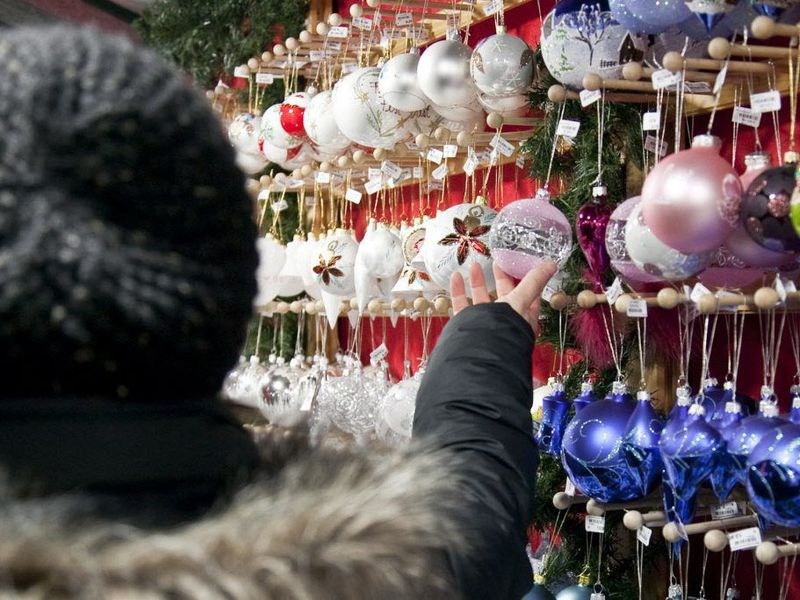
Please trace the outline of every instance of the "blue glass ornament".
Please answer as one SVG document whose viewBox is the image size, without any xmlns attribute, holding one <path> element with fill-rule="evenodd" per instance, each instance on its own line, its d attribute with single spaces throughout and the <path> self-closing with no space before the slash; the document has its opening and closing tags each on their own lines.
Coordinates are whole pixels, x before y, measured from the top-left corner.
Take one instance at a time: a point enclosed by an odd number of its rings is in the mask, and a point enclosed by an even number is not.
<svg viewBox="0 0 800 600">
<path fill-rule="evenodd" d="M 665 470 L 662 475 L 662 499 L 664 510 L 668 521 L 673 522 L 687 523 L 691 522 L 694 516 L 696 507 L 696 493 L 685 499 L 683 499 L 677 496 L 674 489 L 669 480 Z"/>
<path fill-rule="evenodd" d="M 561 459 L 567 474 L 579 490 L 590 497 L 602 502 L 615 502 L 632 500 L 641 497 L 637 479 L 628 467 L 621 442 L 635 404 L 625 392 L 623 383 L 615 382 L 612 397 L 596 401 L 583 408 L 568 424 L 564 435 Z"/>
<path fill-rule="evenodd" d="M 598 397 L 594 392 L 592 383 L 585 382 L 581 384 L 581 394 L 573 400 L 573 405 L 575 409 L 575 413 L 577 414 L 584 408 L 593 402 L 597 401 Z"/>
<path fill-rule="evenodd" d="M 789 417 L 790 422 L 796 424 L 800 424 L 800 385 L 794 384 L 791 388 L 791 407 Z"/>
<path fill-rule="evenodd" d="M 760 15 L 766 16 L 776 20 L 781 16 L 785 9 L 783 6 L 779 6 L 771 3 L 763 2 L 752 2 L 752 9 Z"/>
<path fill-rule="evenodd" d="M 590 579 L 582 574 L 579 578 L 579 583 L 563 589 L 556 596 L 556 600 L 590 600 L 594 588 L 590 584 Z"/>
<path fill-rule="evenodd" d="M 717 464 L 713 470 L 710 479 L 713 491 L 720 501 L 727 499 L 738 481 L 736 466 L 736 461 L 730 456 L 726 443 L 724 448 L 720 451 Z M 732 400 L 725 403 L 725 411 L 720 418 L 712 421 L 712 425 L 720 432 L 725 440 L 725 431 L 732 431 L 737 428 L 744 417 L 742 406 L 738 401 Z"/>
<path fill-rule="evenodd" d="M 726 381 L 723 387 L 724 390 L 723 401 L 717 404 L 713 415 L 710 422 L 724 435 L 724 431 L 731 427 L 735 427 L 741 419 L 756 413 L 756 404 L 754 400 L 742 394 L 736 393 L 734 398 L 733 381 Z"/>
<path fill-rule="evenodd" d="M 682 428 L 685 421 L 688 416 L 689 407 L 692 403 L 691 394 L 691 388 L 686 385 L 680 385 L 676 391 L 676 401 L 667 418 L 661 434 L 662 438 L 674 436 L 675 432 Z"/>
<path fill-rule="evenodd" d="M 531 589 L 521 600 L 555 600 L 555 596 L 541 583 L 534 583 Z"/>
<path fill-rule="evenodd" d="M 553 383 L 553 393 L 543 398 L 542 419 L 535 440 L 539 449 L 544 452 L 556 456 L 560 455 L 563 434 L 566 427 L 570 404 L 565 394 L 562 383 Z"/>
<path fill-rule="evenodd" d="M 626 0 L 628 9 L 637 18 L 647 23 L 667 28 L 667 27 L 678 24 L 692 16 L 691 12 L 683 0 Z"/>
<path fill-rule="evenodd" d="M 665 27 L 648 23 L 636 17 L 630 10 L 627 5 L 627 0 L 609 0 L 609 5 L 610 11 L 615 20 L 629 31 L 633 33 L 652 34 L 660 33 L 664 31 Z"/>
<path fill-rule="evenodd" d="M 788 424 L 765 434 L 751 454 L 748 466 L 746 483 L 749 496 L 759 514 L 774 523 L 788 527 L 800 527 L 800 425 Z"/>
<path fill-rule="evenodd" d="M 689 414 L 682 427 L 669 436 L 662 435 L 659 445 L 667 474 L 676 496 L 685 501 L 694 496 L 701 483 L 708 479 L 718 459 L 718 454 L 724 446 L 724 442 L 719 432 L 705 421 L 705 409 L 700 404 L 695 403 L 689 409 Z"/>
<path fill-rule="evenodd" d="M 727 453 L 733 462 L 733 466 L 738 481 L 744 484 L 746 479 L 748 456 L 766 433 L 786 423 L 783 419 L 778 416 L 778 408 L 771 390 L 765 386 L 762 390 L 762 398 L 759 404 L 759 413 L 742 420 L 738 426 L 723 432 L 724 437 L 727 444 Z"/>
<path fill-rule="evenodd" d="M 623 439 L 623 451 L 629 467 L 636 476 L 638 482 L 640 495 L 644 497 L 653 491 L 660 480 L 663 467 L 658 444 L 663 426 L 663 422 L 653 407 L 650 398 L 650 394 L 645 391 L 640 391 L 637 395 L 637 401 L 636 406 L 627 424 Z"/>
<path fill-rule="evenodd" d="M 695 397 L 694 402 L 702 404 L 705 410 L 705 417 L 707 421 L 711 421 L 718 408 L 724 408 L 725 397 L 725 392 L 724 388 L 720 387 L 716 378 L 706 378 L 701 392 Z"/>
</svg>

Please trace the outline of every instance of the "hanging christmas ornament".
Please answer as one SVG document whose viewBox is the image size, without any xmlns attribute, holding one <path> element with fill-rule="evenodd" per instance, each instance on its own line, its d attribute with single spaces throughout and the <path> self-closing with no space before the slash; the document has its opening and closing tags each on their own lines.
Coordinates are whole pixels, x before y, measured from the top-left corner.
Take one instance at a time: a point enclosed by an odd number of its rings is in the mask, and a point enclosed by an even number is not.
<svg viewBox="0 0 800 600">
<path fill-rule="evenodd" d="M 785 10 L 791 6 L 796 6 L 796 1 L 788 0 L 771 0 L 764 2 L 759 2 L 752 0 L 750 3 L 752 7 L 758 14 L 772 18 L 777 19 L 783 14 Z"/>
<path fill-rule="evenodd" d="M 258 145 L 258 141 L 261 125 L 261 117 L 248 112 L 244 112 L 237 115 L 231 122 L 228 129 L 228 135 L 231 142 L 236 149 L 247 154 L 258 154 L 259 150 Z"/>
<path fill-rule="evenodd" d="M 541 583 L 535 582 L 531 588 L 521 600 L 555 600 L 555 596 Z"/>
<path fill-rule="evenodd" d="M 789 419 L 790 422 L 796 424 L 800 424 L 800 386 L 797 382 L 799 377 L 795 376 L 795 382 L 791 388 L 791 405 Z"/>
<path fill-rule="evenodd" d="M 420 55 L 417 48 L 413 48 L 407 53 L 397 55 L 386 62 L 381 69 L 378 81 L 378 90 L 388 105 L 400 111 L 409 112 L 421 111 L 428 106 L 428 99 L 420 88 L 417 77 L 417 72 Z"/>
<path fill-rule="evenodd" d="M 742 187 L 738 177 L 730 164 L 719 155 L 720 141 L 716 136 L 702 135 L 694 138 L 691 148 L 677 152 L 661 160 L 652 170 L 645 180 L 642 190 L 641 210 L 644 220 L 658 239 L 669 247 L 684 253 L 698 253 L 716 250 L 738 223 Z"/>
<path fill-rule="evenodd" d="M 674 436 L 677 431 L 681 429 L 688 415 L 689 408 L 692 403 L 691 388 L 686 385 L 679 385 L 676 390 L 676 401 L 672 409 L 669 414 L 662 430 L 661 437 L 669 437 Z"/>
<path fill-rule="evenodd" d="M 310 102 L 311 96 L 305 92 L 296 92 L 288 96 L 280 106 L 280 123 L 282 128 L 290 135 L 297 138 L 304 139 L 308 137 L 304 126 L 304 113 Z"/>
<path fill-rule="evenodd" d="M 485 38 L 478 43 L 472 54 L 470 62 L 470 73 L 473 81 L 478 89 L 489 96 L 496 97 L 511 96 L 525 94 L 533 81 L 535 65 L 532 50 L 521 38 L 507 33 L 505 26 L 497 25 L 495 34 Z"/>
<path fill-rule="evenodd" d="M 535 438 L 538 448 L 543 452 L 556 456 L 560 456 L 562 438 L 567 421 L 570 405 L 564 391 L 563 383 L 555 382 L 551 387 L 551 392 L 543 400 L 542 417 L 539 428 Z"/>
<path fill-rule="evenodd" d="M 643 497 L 651 493 L 660 481 L 663 465 L 659 449 L 659 440 L 664 423 L 654 409 L 650 398 L 650 394 L 645 391 L 638 391 L 636 406 L 628 421 L 623 436 L 623 449 L 628 466 L 636 476 L 639 486 L 639 493 Z"/>
<path fill-rule="evenodd" d="M 588 576 L 581 574 L 577 584 L 567 587 L 560 591 L 556 596 L 556 600 L 590 600 L 593 592 L 593 588 L 591 585 L 591 580 Z"/>
<path fill-rule="evenodd" d="M 731 258 L 741 262 L 748 267 L 758 269 L 763 272 L 763 268 L 775 268 L 790 264 L 795 258 L 795 253 L 770 250 L 756 242 L 749 234 L 744 225 L 739 225 L 726 240 L 724 246 L 730 254 Z"/>
<path fill-rule="evenodd" d="M 580 412 L 584 408 L 590 404 L 598 400 L 597 396 L 594 392 L 592 384 L 585 381 L 581 385 L 581 391 L 580 395 L 573 399 L 572 403 L 575 409 L 576 414 Z"/>
<path fill-rule="evenodd" d="M 718 456 L 724 447 L 724 442 L 719 432 L 708 424 L 705 419 L 705 410 L 702 405 L 694 403 L 689 407 L 688 416 L 681 426 L 672 435 L 666 436 L 662 434 L 659 445 L 666 472 L 675 495 L 685 501 L 695 496 L 701 483 L 709 478 L 718 461 Z"/>
<path fill-rule="evenodd" d="M 613 395 L 590 404 L 581 410 L 568 424 L 564 434 L 561 457 L 562 463 L 570 479 L 581 492 L 600 502 L 622 502 L 640 497 L 638 480 L 627 467 L 621 441 L 636 404 L 625 395 L 624 385 L 616 381 Z"/>
<path fill-rule="evenodd" d="M 745 287 L 763 278 L 763 269 L 749 266 L 731 251 L 727 245 L 722 245 L 717 249 L 711 262 L 698 276 L 699 281 L 710 288 L 720 288 L 737 289 Z"/>
<path fill-rule="evenodd" d="M 666 28 L 680 23 L 692 16 L 691 12 L 686 4 L 683 0 L 626 0 L 627 7 L 635 17 L 649 24 L 661 26 Z"/>
<path fill-rule="evenodd" d="M 311 142 L 321 147 L 343 149 L 347 147 L 350 143 L 349 139 L 343 134 L 337 125 L 334 114 L 331 91 L 323 91 L 314 96 L 310 101 L 304 112 L 303 119 L 303 126 L 306 133 Z"/>
<path fill-rule="evenodd" d="M 440 122 L 440 124 L 452 131 L 463 130 L 470 131 L 483 129 L 481 123 L 485 123 L 485 114 L 476 95 L 475 99 L 464 105 L 452 107 L 447 107 L 436 105 L 431 105 L 431 109 L 447 122 Z M 460 125 L 453 126 L 448 123 L 456 123 Z"/>
<path fill-rule="evenodd" d="M 258 357 L 254 355 L 248 361 L 242 356 L 236 367 L 227 374 L 223 383 L 222 390 L 223 397 L 233 402 L 254 408 L 258 407 L 260 390 L 259 384 L 263 377 L 267 373 L 267 369 L 263 366 Z"/>
<path fill-rule="evenodd" d="M 631 33 L 646 34 L 655 34 L 660 33 L 666 29 L 664 26 L 651 24 L 636 17 L 627 5 L 627 0 L 609 0 L 609 8 L 614 20 Z"/>
<path fill-rule="evenodd" d="M 359 246 L 359 254 L 368 273 L 373 277 L 380 279 L 396 279 L 403 267 L 404 263 L 401 239 L 383 223 L 376 223 L 375 219 L 370 219 L 363 238 Z"/>
<path fill-rule="evenodd" d="M 503 117 L 513 117 L 525 115 L 529 108 L 529 101 L 526 95 L 523 94 L 498 97 L 480 93 L 478 96 L 478 101 L 481 107 L 486 111 L 492 113 L 496 113 Z"/>
<path fill-rule="evenodd" d="M 408 444 L 411 439 L 413 420 L 415 412 L 416 398 L 422 379 L 425 370 L 420 370 L 412 377 L 405 378 L 390 388 L 383 399 L 378 409 L 376 420 L 376 433 L 379 439 L 393 446 L 403 446 Z"/>
<path fill-rule="evenodd" d="M 283 149 L 290 149 L 299 146 L 303 143 L 302 139 L 293 136 L 283 129 L 281 122 L 281 104 L 276 104 L 269 107 L 265 112 L 261 120 L 261 125 L 260 136 L 268 143 L 276 147 Z"/>
<path fill-rule="evenodd" d="M 432 103 L 444 107 L 465 106 L 475 101 L 476 89 L 470 76 L 470 61 L 472 50 L 465 44 L 458 40 L 445 39 L 431 44 L 422 54 L 419 60 L 417 71 L 418 86 Z"/>
<path fill-rule="evenodd" d="M 632 261 L 628 253 L 625 241 L 625 228 L 632 210 L 640 203 L 641 197 L 635 196 L 626 200 L 615 208 L 610 216 L 605 235 L 605 245 L 612 269 L 624 280 L 630 283 L 649 283 L 661 281 L 660 277 L 652 275 L 641 269 Z"/>
<path fill-rule="evenodd" d="M 288 377 L 278 372 L 273 371 L 265 375 L 260 382 L 261 396 L 259 404 L 259 408 L 264 416 L 270 423 L 274 423 L 284 416 L 297 410 L 294 404 L 294 398 L 292 392 L 292 386 Z"/>
<path fill-rule="evenodd" d="M 267 161 L 281 165 L 289 162 L 297 157 L 303 148 L 302 144 L 291 149 L 280 148 L 272 144 L 265 139 L 262 132 L 259 136 L 259 149 L 262 155 Z"/>
<path fill-rule="evenodd" d="M 696 494 L 686 499 L 678 497 L 673 487 L 665 470 L 662 474 L 662 501 L 668 522 L 690 523 L 694 516 L 696 508 Z M 673 544 L 673 549 L 679 549 L 683 541 L 682 540 L 676 544 Z M 680 597 L 675 597 L 679 600 Z"/>
<path fill-rule="evenodd" d="M 520 279 L 544 260 L 552 260 L 562 267 L 569 257 L 572 247 L 572 236 L 570 224 L 564 214 L 550 203 L 549 193 L 544 189 L 540 189 L 535 198 L 517 200 L 508 204 L 500 211 L 491 232 L 489 243 L 495 261 L 502 270 L 513 277 Z"/>
<path fill-rule="evenodd" d="M 734 8 L 736 2 L 729 2 L 726 0 L 685 0 L 685 4 L 689 9 L 701 22 L 707 32 L 710 32 L 723 18 L 728 13 Z"/>
<path fill-rule="evenodd" d="M 607 188 L 601 184 L 593 188 L 591 200 L 581 206 L 576 213 L 576 223 L 575 227 L 578 243 L 585 256 L 596 287 L 599 292 L 602 288 L 602 279 L 610 265 L 610 258 L 605 246 L 607 228 L 612 212 L 612 208 L 608 201 Z"/>
<path fill-rule="evenodd" d="M 647 36 L 647 42 L 643 50 L 644 54 L 642 61 L 645 66 L 656 69 L 663 68 L 663 57 L 670 52 L 678 52 L 686 58 L 698 58 L 707 57 L 708 41 L 693 39 L 680 30 L 679 26 L 672 26 L 661 33 Z M 696 18 L 690 15 L 687 19 L 696 22 Z M 698 22 L 698 27 L 702 27 Z"/>
<path fill-rule="evenodd" d="M 236 164 L 246 175 L 254 175 L 263 171 L 267 165 L 267 161 L 259 154 L 253 154 L 240 151 L 236 151 Z"/>
<path fill-rule="evenodd" d="M 779 417 L 778 407 L 770 390 L 765 389 L 762 393 L 758 414 L 742 419 L 738 426 L 722 431 L 727 445 L 727 451 L 733 462 L 733 469 L 739 482 L 745 483 L 747 475 L 747 462 L 752 451 L 761 440 L 764 435 L 782 425 L 786 424 L 786 421 Z"/>
<path fill-rule="evenodd" d="M 766 433 L 752 452 L 748 464 L 746 483 L 749 496 L 759 514 L 765 517 L 771 522 L 787 527 L 800 527 L 800 425 L 788 424 Z"/>
<path fill-rule="evenodd" d="M 351 295 L 355 292 L 354 277 L 355 260 L 358 249 L 358 245 L 351 233 L 340 229 L 324 239 L 318 246 L 318 260 L 312 269 L 320 286 L 323 291 L 336 296 L 346 296 Z"/>
<path fill-rule="evenodd" d="M 256 241 L 259 257 L 259 263 L 256 273 L 256 279 L 258 286 L 258 291 L 254 302 L 254 306 L 264 306 L 277 296 L 281 286 L 279 274 L 285 263 L 286 257 L 285 249 L 270 233 Z"/>
<path fill-rule="evenodd" d="M 717 464 L 713 470 L 710 479 L 713 491 L 719 500 L 723 501 L 728 498 L 738 480 L 735 460 L 731 457 L 726 443 L 725 448 L 720 452 Z M 743 407 L 733 396 L 732 386 L 731 382 L 726 382 L 726 401 L 721 411 L 718 409 L 710 423 L 722 434 L 724 440 L 726 431 L 731 431 L 738 427 L 745 415 Z"/>
<path fill-rule="evenodd" d="M 300 240 L 297 255 L 298 270 L 303 283 L 305 293 L 310 297 L 316 300 L 320 299 L 321 290 L 313 269 L 319 262 L 319 242 L 313 234 L 310 233 L 307 240 Z"/>
<path fill-rule="evenodd" d="M 775 167 L 764 171 L 751 183 L 744 195 L 742 202 L 742 217 L 745 229 L 753 240 L 765 248 L 774 252 L 796 252 L 800 250 L 800 240 L 790 217 L 790 202 L 795 185 L 795 165 L 787 165 L 780 167 Z"/>
<path fill-rule="evenodd" d="M 470 295 L 469 267 L 474 263 L 479 264 L 483 270 L 489 292 L 494 291 L 494 277 L 491 269 L 492 259 L 488 243 L 491 229 L 497 213 L 484 205 L 464 203 L 448 208 L 433 220 L 429 221 L 426 227 L 426 242 L 422 250 L 426 271 L 434 282 L 443 288 L 448 289 L 451 276 L 454 272 L 460 272 L 464 278 L 468 295 Z"/>
<path fill-rule="evenodd" d="M 593 2 L 589 1 L 561 0 L 545 18 L 542 25 L 541 50 L 546 67 L 556 80 L 572 89 L 578 90 L 583 88 L 583 78 L 588 73 L 594 73 L 605 79 L 620 79 L 623 65 L 638 58 L 645 44 L 644 40 L 633 35 L 615 20 L 606 1 Z"/>
<path fill-rule="evenodd" d="M 298 268 L 299 261 L 300 237 L 296 234 L 293 240 L 288 243 L 285 248 L 285 261 L 278 275 L 279 281 L 278 297 L 292 297 L 301 294 L 304 289 L 303 281 Z"/>
<path fill-rule="evenodd" d="M 714 256 L 714 250 L 700 253 L 686 254 L 668 246 L 659 240 L 653 233 L 641 215 L 641 202 L 632 208 L 625 227 L 625 239 L 626 249 L 630 258 L 637 267 L 652 276 L 657 277 L 661 280 L 676 281 L 685 279 L 697 273 L 709 265 Z"/>
</svg>

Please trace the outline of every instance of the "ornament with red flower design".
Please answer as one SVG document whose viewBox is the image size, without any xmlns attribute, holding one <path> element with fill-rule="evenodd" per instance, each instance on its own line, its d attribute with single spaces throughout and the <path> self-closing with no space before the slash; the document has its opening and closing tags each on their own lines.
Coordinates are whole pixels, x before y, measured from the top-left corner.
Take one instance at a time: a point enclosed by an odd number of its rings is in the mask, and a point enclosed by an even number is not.
<svg viewBox="0 0 800 600">
<path fill-rule="evenodd" d="M 490 225 L 481 225 L 479 220 L 472 217 L 468 217 L 464 220 L 454 217 L 453 222 L 454 233 L 448 234 L 438 242 L 441 245 L 456 245 L 456 256 L 459 266 L 464 263 L 471 249 L 484 255 L 490 258 L 490 252 L 488 246 L 478 238 L 484 235 L 490 230 Z"/>
<path fill-rule="evenodd" d="M 312 268 L 313 273 L 322 290 L 334 296 L 346 296 L 355 294 L 355 263 L 358 245 L 351 233 L 344 230 L 338 230 L 318 243 L 318 259 Z"/>
<path fill-rule="evenodd" d="M 344 277 L 344 273 L 334 265 L 343 257 L 339 256 L 334 256 L 326 260 L 321 254 L 319 257 L 320 263 L 313 268 L 313 270 L 321 279 L 324 284 L 329 285 L 332 277 Z"/>
</svg>

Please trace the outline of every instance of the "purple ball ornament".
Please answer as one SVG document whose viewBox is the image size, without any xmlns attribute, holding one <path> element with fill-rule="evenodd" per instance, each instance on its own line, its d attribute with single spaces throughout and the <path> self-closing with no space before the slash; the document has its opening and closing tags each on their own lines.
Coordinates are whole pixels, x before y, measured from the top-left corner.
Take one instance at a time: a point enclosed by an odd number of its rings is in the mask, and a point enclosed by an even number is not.
<svg viewBox="0 0 800 600">
<path fill-rule="evenodd" d="M 694 402 L 702 404 L 705 411 L 705 417 L 707 422 L 711 422 L 718 408 L 723 407 L 725 400 L 725 392 L 724 388 L 719 386 L 717 378 L 711 377 L 707 377 L 703 383 L 702 391 L 694 398 Z"/>
<path fill-rule="evenodd" d="M 731 251 L 728 246 L 724 244 L 718 248 L 710 265 L 698 275 L 699 281 L 710 288 L 741 289 L 761 279 L 763 275 L 763 269 L 749 266 Z"/>
<path fill-rule="evenodd" d="M 625 228 L 630 214 L 641 200 L 641 196 L 635 196 L 624 201 L 615 208 L 610 217 L 605 235 L 605 242 L 606 250 L 609 256 L 612 269 L 625 281 L 631 283 L 653 283 L 661 281 L 660 277 L 651 274 L 640 268 L 632 261 L 627 249 L 625 241 Z"/>
<path fill-rule="evenodd" d="M 636 406 L 627 424 L 623 439 L 623 450 L 629 466 L 638 479 L 640 496 L 644 497 L 652 492 L 660 481 L 663 465 L 659 449 L 659 439 L 664 425 L 663 421 L 653 408 L 649 393 L 645 391 L 638 391 Z"/>
<path fill-rule="evenodd" d="M 734 393 L 732 380 L 728 380 L 723 385 L 723 392 L 722 400 L 716 404 L 716 409 L 710 421 L 722 434 L 725 429 L 736 426 L 740 420 L 754 414 L 757 410 L 755 401 L 744 394 Z"/>
<path fill-rule="evenodd" d="M 769 169 L 760 174 L 750 185 L 744 195 L 741 206 L 742 218 L 746 231 L 756 243 L 773 252 L 800 252 L 800 240 L 792 224 L 790 217 L 790 202 L 795 185 L 795 165 L 786 165 Z"/>
<path fill-rule="evenodd" d="M 718 461 L 719 454 L 724 447 L 724 442 L 720 433 L 706 422 L 703 404 L 695 403 L 689 407 L 689 413 L 682 427 L 669 436 L 662 435 L 659 444 L 667 475 L 677 498 L 687 501 L 695 496 L 701 483 L 709 478 Z"/>
<path fill-rule="evenodd" d="M 787 424 L 765 434 L 752 452 L 748 462 L 746 484 L 749 496 L 759 515 L 776 524 L 788 527 L 800 527 L 800 425 Z"/>
<path fill-rule="evenodd" d="M 621 441 L 636 404 L 629 400 L 623 382 L 615 382 L 612 397 L 594 402 L 582 409 L 568 424 L 564 434 L 561 456 L 562 463 L 570 479 L 582 493 L 601 502 L 617 502 L 633 500 L 641 497 L 638 479 L 628 468 Z"/>
<path fill-rule="evenodd" d="M 557 382 L 552 385 L 552 393 L 543 399 L 542 412 L 542 419 L 535 440 L 539 449 L 544 452 L 556 456 L 560 455 L 563 435 L 566 427 L 570 404 L 564 392 L 563 384 Z"/>
<path fill-rule="evenodd" d="M 733 388 L 733 382 L 729 380 L 724 383 L 724 402 L 719 404 L 710 423 L 725 437 L 726 432 L 735 430 L 740 424 L 742 420 L 750 414 L 753 409 L 754 404 L 751 399 L 739 394 L 734 395 Z M 720 453 L 719 460 L 710 478 L 713 491 L 720 501 L 727 499 L 738 481 L 735 459 L 731 456 L 726 443 L 724 450 Z"/>
<path fill-rule="evenodd" d="M 545 260 L 552 260 L 561 267 L 565 264 L 572 250 L 572 234 L 569 222 L 562 212 L 550 203 L 550 194 L 543 188 L 537 191 L 535 198 L 517 200 L 506 205 L 497 215 L 490 231 L 488 243 L 494 261 L 506 273 L 521 280 L 528 272 Z"/>
<path fill-rule="evenodd" d="M 576 213 L 576 235 L 578 243 L 585 256 L 594 280 L 595 291 L 602 292 L 602 280 L 610 265 L 610 258 L 605 245 L 607 228 L 612 212 L 612 208 L 608 201 L 607 190 L 606 186 L 598 185 L 593 187 L 591 200 L 581 206 Z"/>
<path fill-rule="evenodd" d="M 762 437 L 770 431 L 782 425 L 787 424 L 785 420 L 779 417 L 778 408 L 774 395 L 768 386 L 763 386 L 762 393 L 758 414 L 743 418 L 738 426 L 731 429 L 727 429 L 723 431 L 724 438 L 727 444 L 727 452 L 733 462 L 733 468 L 738 481 L 744 484 L 747 476 L 747 462 L 751 453 Z"/>
<path fill-rule="evenodd" d="M 688 416 L 688 412 L 692 402 L 692 390 L 687 384 L 680 384 L 676 390 L 676 401 L 668 416 L 661 433 L 662 438 L 672 436 L 683 427 L 683 425 Z"/>
<path fill-rule="evenodd" d="M 581 391 L 580 395 L 573 399 L 572 403 L 575 409 L 575 413 L 577 414 L 584 408 L 590 404 L 598 400 L 598 398 L 593 389 L 593 385 L 589 382 L 584 381 L 581 385 Z"/>
</svg>

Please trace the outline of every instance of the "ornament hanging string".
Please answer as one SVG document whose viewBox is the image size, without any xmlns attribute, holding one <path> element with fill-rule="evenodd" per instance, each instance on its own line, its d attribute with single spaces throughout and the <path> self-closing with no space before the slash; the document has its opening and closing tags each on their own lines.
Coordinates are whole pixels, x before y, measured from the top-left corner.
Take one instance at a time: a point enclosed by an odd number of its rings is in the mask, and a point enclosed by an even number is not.
<svg viewBox="0 0 800 600">
<path fill-rule="evenodd" d="M 566 101 L 560 106 L 559 116 L 556 122 L 556 129 L 554 133 L 553 141 L 551 149 L 551 153 L 547 171 L 546 179 L 543 187 L 549 190 L 549 185 L 551 178 L 552 170 L 559 136 L 557 127 L 563 118 L 566 107 Z"/>
<path fill-rule="evenodd" d="M 772 309 L 765 311 L 758 309 L 759 321 L 759 330 L 761 345 L 763 372 L 763 387 L 769 389 L 769 392 L 765 388 L 764 393 L 772 394 L 778 362 L 778 355 L 783 335 L 787 312 L 784 304 L 784 308 L 781 312 L 780 325 L 776 325 L 777 317 L 777 309 Z"/>
<path fill-rule="evenodd" d="M 793 578 L 797 558 L 797 554 L 794 554 L 789 557 L 784 557 L 781 563 L 782 568 L 778 598 L 778 600 L 787 600 L 791 582 Z M 789 539 L 779 538 L 779 541 L 785 544 L 791 543 Z"/>
<path fill-rule="evenodd" d="M 731 57 L 730 52 L 725 59 L 722 68 L 719 70 L 724 74 L 721 80 L 718 84 L 718 88 L 715 95 L 714 102 L 709 119 L 707 130 L 707 134 L 711 135 L 715 118 L 718 108 L 720 99 L 724 86 L 726 76 Z M 737 36 L 735 31 L 731 38 L 730 43 L 734 44 Z"/>
<path fill-rule="evenodd" d="M 701 371 L 701 377 L 699 387 L 699 392 L 695 398 L 695 404 L 701 404 L 704 397 L 705 384 L 709 376 L 711 350 L 714 342 L 718 320 L 719 313 L 714 314 L 709 335 L 709 329 L 710 315 L 705 315 L 703 326 L 702 352 Z"/>
</svg>

